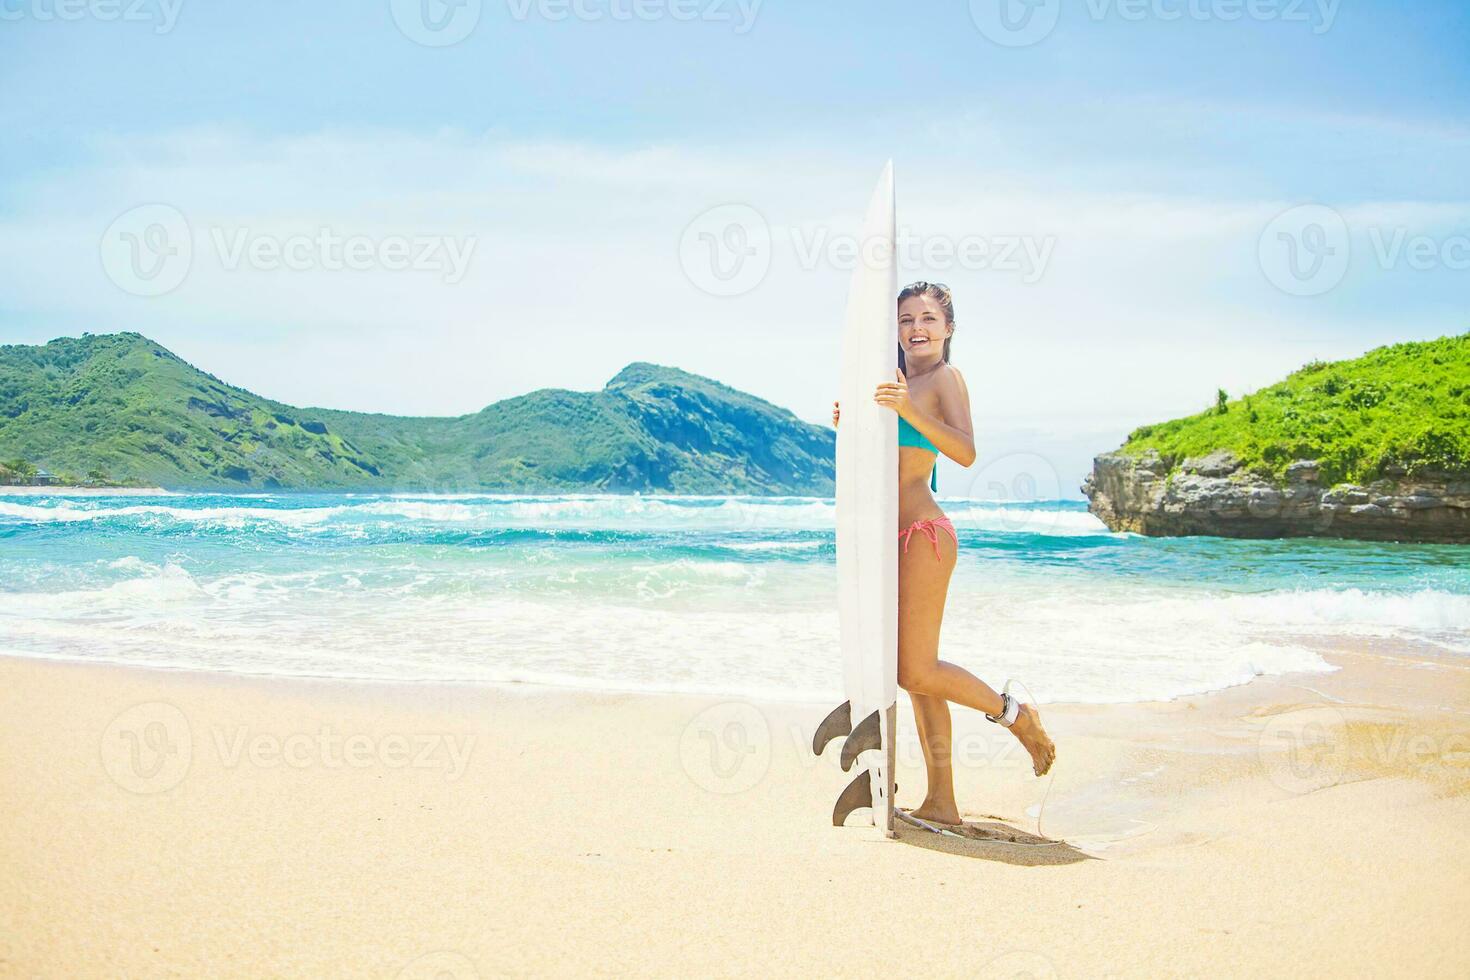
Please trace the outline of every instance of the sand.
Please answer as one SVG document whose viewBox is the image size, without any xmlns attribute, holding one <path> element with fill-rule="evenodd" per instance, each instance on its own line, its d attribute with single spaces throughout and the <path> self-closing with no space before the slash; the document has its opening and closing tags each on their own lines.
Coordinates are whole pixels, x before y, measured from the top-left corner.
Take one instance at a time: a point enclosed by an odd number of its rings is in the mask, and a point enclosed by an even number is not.
<svg viewBox="0 0 1470 980">
<path fill-rule="evenodd" d="M 902 826 L 895 841 L 866 826 L 831 827 L 830 806 L 845 783 L 835 743 L 819 761 L 807 743 L 829 706 L 513 687 L 272 679 L 0 658 L 0 977 L 326 976 L 399 977 L 602 974 L 895 976 L 1470 975 L 1470 675 L 1465 664 L 1398 649 L 1336 649 L 1336 674 L 1264 679 L 1224 692 L 1158 704 L 1045 708 L 1060 753 L 1042 832 L 1066 842 L 1031 848 L 937 836 Z M 972 825 L 1031 833 L 1043 789 L 999 728 L 957 708 L 957 788 Z M 917 805 L 924 776 L 904 699 L 898 801 Z"/>
</svg>

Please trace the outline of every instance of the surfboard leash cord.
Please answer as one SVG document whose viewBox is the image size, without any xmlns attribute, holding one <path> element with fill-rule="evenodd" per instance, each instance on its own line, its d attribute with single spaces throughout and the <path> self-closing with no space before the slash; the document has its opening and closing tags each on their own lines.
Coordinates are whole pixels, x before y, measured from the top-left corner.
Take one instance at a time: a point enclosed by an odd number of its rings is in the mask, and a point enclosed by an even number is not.
<svg viewBox="0 0 1470 980">
<path fill-rule="evenodd" d="M 1036 825 L 1036 836 L 1045 839 L 1046 835 L 1042 832 L 1042 824 L 1045 807 L 1051 791 L 1054 780 L 1056 768 L 1056 760 L 1054 757 L 1047 776 L 1047 781 L 1038 810 Z M 1039 708 L 1034 694 L 1024 682 L 1008 677 L 1002 693 L 1008 693 L 1012 683 L 1018 684 L 1027 695 L 1031 706 L 1036 712 L 1039 725 L 1041 719 Z M 1019 846 L 1048 846 L 1048 844 L 1017 842 L 1005 842 L 1017 844 Z M 1066 843 L 1063 841 L 1047 843 Z"/>
</svg>

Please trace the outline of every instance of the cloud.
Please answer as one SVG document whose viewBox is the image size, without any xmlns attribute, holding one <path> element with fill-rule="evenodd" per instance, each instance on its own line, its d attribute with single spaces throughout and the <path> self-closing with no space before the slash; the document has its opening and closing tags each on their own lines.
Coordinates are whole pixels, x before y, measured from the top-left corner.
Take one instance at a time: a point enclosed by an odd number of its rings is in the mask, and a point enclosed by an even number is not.
<svg viewBox="0 0 1470 980">
<path fill-rule="evenodd" d="M 33 174 L 10 195 L 0 233 L 3 308 L 36 311 L 35 320 L 141 330 L 222 377 L 288 402 L 384 411 L 453 415 L 538 386 L 598 387 L 629 360 L 652 360 L 711 375 L 821 421 L 828 415 L 848 269 L 831 245 L 854 232 L 881 160 L 809 138 L 731 145 L 521 141 L 457 130 L 336 129 L 285 136 L 215 126 L 93 138 L 85 164 Z M 1074 164 L 1028 168 L 1026 151 L 976 161 L 961 140 L 950 151 L 899 163 L 901 221 L 919 241 L 984 247 L 986 261 L 935 268 L 920 256 L 902 274 L 948 281 L 956 290 L 961 322 L 956 347 L 979 412 L 998 424 L 1070 431 L 1115 419 L 1119 429 L 1201 406 L 1216 388 L 1263 384 L 1318 354 L 1349 354 L 1387 340 L 1447 332 L 1434 287 L 1405 299 L 1399 320 L 1362 315 L 1337 295 L 1317 304 L 1282 295 L 1264 281 L 1256 264 L 1257 238 L 1290 197 L 1227 193 L 1225 188 L 1121 190 L 1107 180 L 1060 180 Z M 154 299 L 128 294 L 107 277 L 97 251 L 104 229 L 130 209 L 150 202 L 171 205 L 187 218 L 193 262 L 180 287 Z M 465 276 L 451 283 L 442 269 L 337 268 L 306 246 L 301 269 L 234 264 L 218 243 L 318 241 L 323 229 L 336 238 L 474 243 Z M 756 289 L 736 296 L 711 295 L 681 261 L 680 242 L 696 217 L 725 203 L 747 205 L 767 223 L 770 268 Z M 1391 218 L 1414 228 L 1453 228 L 1466 214 L 1464 203 L 1385 199 L 1348 208 L 1349 220 Z M 1011 239 L 1032 268 L 1004 269 L 999 256 Z M 1014 120 L 989 118 L 987 139 L 1016 130 Z"/>
</svg>

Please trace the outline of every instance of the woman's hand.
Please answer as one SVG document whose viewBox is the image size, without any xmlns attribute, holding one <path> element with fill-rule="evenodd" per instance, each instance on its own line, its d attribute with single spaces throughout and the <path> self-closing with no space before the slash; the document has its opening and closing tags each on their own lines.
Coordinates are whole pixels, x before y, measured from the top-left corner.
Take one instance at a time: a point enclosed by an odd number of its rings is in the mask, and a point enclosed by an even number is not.
<svg viewBox="0 0 1470 980">
<path fill-rule="evenodd" d="M 874 397 L 875 402 L 882 406 L 892 408 L 901 417 L 907 419 L 912 412 L 914 407 L 910 400 L 908 388 L 905 377 L 900 369 L 896 369 L 897 381 L 881 383 L 877 387 Z"/>
<path fill-rule="evenodd" d="M 834 428 L 838 427 L 840 411 L 840 406 L 838 401 L 834 401 L 834 408 L 832 417 Z"/>
</svg>

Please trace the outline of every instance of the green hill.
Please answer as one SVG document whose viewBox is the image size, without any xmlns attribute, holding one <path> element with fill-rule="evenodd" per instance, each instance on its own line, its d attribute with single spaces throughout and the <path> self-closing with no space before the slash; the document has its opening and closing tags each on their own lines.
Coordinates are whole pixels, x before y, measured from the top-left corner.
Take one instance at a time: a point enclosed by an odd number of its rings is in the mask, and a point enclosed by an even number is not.
<svg viewBox="0 0 1470 980">
<path fill-rule="evenodd" d="M 829 428 L 802 422 L 789 411 L 701 376 L 639 361 L 629 365 L 597 392 L 543 389 L 492 404 L 476 414 L 450 418 L 418 418 L 295 407 L 253 394 L 200 371 L 138 333 L 61 338 L 43 346 L 0 345 L 0 460 L 28 462 L 73 480 L 88 475 L 181 489 L 328 489 L 535 492 L 654 492 L 711 494 L 832 494 L 835 435 Z"/>
<path fill-rule="evenodd" d="M 1187 457 L 1200 457 L 1220 449 L 1232 451 L 1247 471 L 1282 482 L 1286 467 L 1295 460 L 1319 460 L 1323 485 L 1345 482 L 1364 484 L 1392 472 L 1470 474 L 1470 333 L 1426 342 L 1408 342 L 1377 348 L 1354 360 L 1310 363 L 1280 382 L 1238 399 L 1222 399 L 1216 406 L 1192 416 L 1136 429 L 1118 452 L 1135 457 L 1152 448 L 1174 468 Z"/>
</svg>

